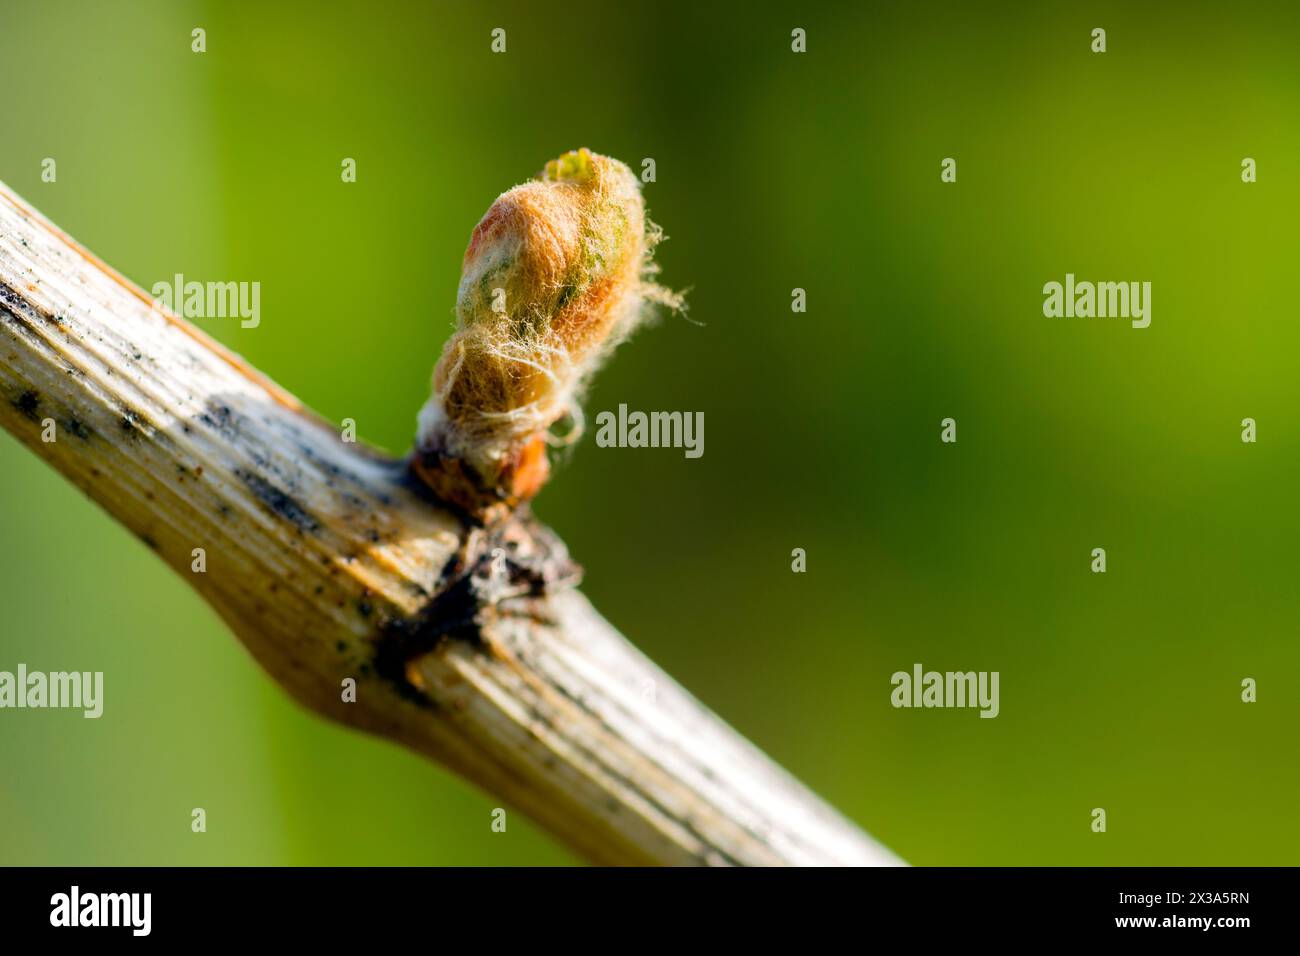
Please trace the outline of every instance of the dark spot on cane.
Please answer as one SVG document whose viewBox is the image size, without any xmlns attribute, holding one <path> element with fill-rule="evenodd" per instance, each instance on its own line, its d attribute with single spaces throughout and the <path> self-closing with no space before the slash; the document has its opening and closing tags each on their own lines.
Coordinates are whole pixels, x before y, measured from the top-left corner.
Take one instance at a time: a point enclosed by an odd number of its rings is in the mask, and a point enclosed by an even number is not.
<svg viewBox="0 0 1300 956">
<path fill-rule="evenodd" d="M 242 471 L 235 471 L 236 475 L 270 511 L 293 524 L 300 532 L 313 533 L 319 530 L 320 525 L 303 506 L 287 492 L 271 483 L 259 475 Z"/>
<path fill-rule="evenodd" d="M 68 433 L 81 440 L 86 441 L 90 439 L 92 433 L 90 429 L 78 419 L 73 417 L 65 420 L 64 426 Z"/>
<path fill-rule="evenodd" d="M 33 390 L 27 390 L 22 392 L 18 399 L 12 402 L 13 406 L 26 417 L 32 420 L 36 420 L 36 415 L 40 402 L 39 394 Z"/>
</svg>

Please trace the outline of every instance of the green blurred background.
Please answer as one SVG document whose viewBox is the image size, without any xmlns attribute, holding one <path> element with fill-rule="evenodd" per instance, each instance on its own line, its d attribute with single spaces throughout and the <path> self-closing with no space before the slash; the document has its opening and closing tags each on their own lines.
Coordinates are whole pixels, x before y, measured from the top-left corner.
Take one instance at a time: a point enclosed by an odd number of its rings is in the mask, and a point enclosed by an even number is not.
<svg viewBox="0 0 1300 956">
<path fill-rule="evenodd" d="M 658 170 L 646 202 L 670 237 L 659 253 L 665 283 L 690 290 L 691 320 L 667 316 L 623 347 L 595 384 L 586 407 L 705 411 L 706 452 L 596 448 L 592 429 L 537 504 L 587 568 L 585 592 L 635 642 L 743 733 L 909 861 L 919 864 L 1294 864 L 1300 861 L 1296 541 L 1300 446 L 1295 226 L 1300 190 L 1300 21 L 1282 5 L 907 5 L 638 5 L 93 2 L 2 0 L 0 178 L 143 287 L 171 277 L 261 282 L 261 327 L 218 319 L 198 323 L 331 419 L 355 418 L 365 441 L 405 451 L 434 360 L 450 328 L 461 254 L 472 227 L 498 193 L 579 144 Z M 575 859 L 513 813 L 505 835 L 490 831 L 492 799 L 398 748 L 319 721 L 281 694 L 180 579 L 6 434 L 0 437 L 0 668 L 104 670 L 107 711 L 97 722 L 68 711 L 0 711 L 0 862 L 8 864 L 557 864 Z M 1043 318 L 1041 286 L 1065 275 L 1153 282 L 1153 324 Z M 912 666 L 1001 671 L 1001 712 L 891 709 L 889 675 Z M 1109 573 L 1089 573 L 1091 548 L 1107 548 Z M 959 443 L 940 444 L 939 421 L 957 419 Z M 1240 182 L 1242 157 L 1258 160 L 1259 183 Z M 940 159 L 957 158 L 958 182 L 940 183 Z M 1259 681 L 1259 703 L 1239 701 L 1244 676 Z M 1089 52 L 1094 26 L 1108 29 L 1108 53 Z M 1107 808 L 1109 832 L 1090 832 L 1092 807 Z M 791 314 L 791 288 L 807 289 L 808 313 Z M 190 833 L 190 809 L 207 810 L 208 833 Z M 1258 444 L 1239 441 L 1245 416 L 1259 421 Z M 790 52 L 791 28 L 807 29 L 808 53 Z M 507 29 L 507 53 L 489 52 L 492 28 Z M 791 573 L 792 548 L 808 550 L 808 573 Z M 342 158 L 357 159 L 358 182 L 340 182 Z M 40 181 L 42 158 L 57 159 L 57 183 Z M 193 28 L 207 30 L 207 53 L 190 52 Z"/>
</svg>

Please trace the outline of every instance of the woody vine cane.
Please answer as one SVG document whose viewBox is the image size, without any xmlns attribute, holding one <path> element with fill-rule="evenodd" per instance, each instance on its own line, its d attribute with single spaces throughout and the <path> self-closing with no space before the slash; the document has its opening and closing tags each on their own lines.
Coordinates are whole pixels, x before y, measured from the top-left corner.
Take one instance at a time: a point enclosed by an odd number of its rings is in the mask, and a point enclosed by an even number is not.
<svg viewBox="0 0 1300 956">
<path fill-rule="evenodd" d="M 674 683 L 600 616 L 577 590 L 578 568 L 558 538 L 533 518 L 527 503 L 546 479 L 546 446 L 559 420 L 574 417 L 583 380 L 644 315 L 644 304 L 676 300 L 653 283 L 646 263 L 657 234 L 645 221 L 635 178 L 620 163 L 580 150 L 549 164 L 541 177 L 502 196 L 473 233 L 458 300 L 458 327 L 439 362 L 413 454 L 397 461 L 350 443 L 268 378 L 145 295 L 9 192 L 0 192 L 0 424 L 136 534 L 208 601 L 276 682 L 313 711 L 424 753 L 528 815 L 590 862 L 625 864 L 895 864 L 900 861 L 787 774 Z M 208 574 L 190 570 L 195 547 L 207 548 Z M 57 423 L 58 441 L 40 440 L 46 419 Z M 355 700 L 341 699 L 342 682 L 355 681 Z"/>
</svg>

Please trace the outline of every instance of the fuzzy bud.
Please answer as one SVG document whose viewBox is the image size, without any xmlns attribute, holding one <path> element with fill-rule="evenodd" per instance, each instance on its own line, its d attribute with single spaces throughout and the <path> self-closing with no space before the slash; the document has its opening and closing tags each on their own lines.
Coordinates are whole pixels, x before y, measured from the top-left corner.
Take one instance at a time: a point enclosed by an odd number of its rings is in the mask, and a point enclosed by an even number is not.
<svg viewBox="0 0 1300 956">
<path fill-rule="evenodd" d="M 650 253 L 660 234 L 646 221 L 638 180 L 623 163 L 582 149 L 552 160 L 538 178 L 500 195 L 473 231 L 464 259 L 457 303 L 457 327 L 434 370 L 432 396 L 420 412 L 414 469 L 441 496 L 475 513 L 501 501 L 510 506 L 533 496 L 549 474 L 546 445 L 557 441 L 548 430 L 567 415 L 575 423 L 568 440 L 577 438 L 581 387 L 600 362 L 644 317 L 648 300 L 677 306 L 676 296 L 651 282 Z"/>
</svg>

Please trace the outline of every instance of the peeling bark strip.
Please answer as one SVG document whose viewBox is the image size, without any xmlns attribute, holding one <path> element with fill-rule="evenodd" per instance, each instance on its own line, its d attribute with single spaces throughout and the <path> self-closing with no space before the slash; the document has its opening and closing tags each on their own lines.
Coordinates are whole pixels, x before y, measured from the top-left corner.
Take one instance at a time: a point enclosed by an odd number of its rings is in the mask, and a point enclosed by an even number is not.
<svg viewBox="0 0 1300 956">
<path fill-rule="evenodd" d="M 471 527 L 410 480 L 407 465 L 341 442 L 335 431 L 232 354 L 180 319 L 153 311 L 149 297 L 83 250 L 0 184 L 0 424 L 147 543 L 210 602 L 271 676 L 308 708 L 407 745 L 517 807 L 592 862 L 620 864 L 894 864 L 899 862 L 755 749 L 642 656 L 572 588 L 578 573 L 558 539 L 523 513 L 495 529 Z M 192 548 L 206 549 L 207 574 L 190 571 Z M 357 680 L 357 703 L 342 702 L 341 681 Z M 44 418 L 58 423 L 58 441 L 40 441 Z"/>
</svg>

